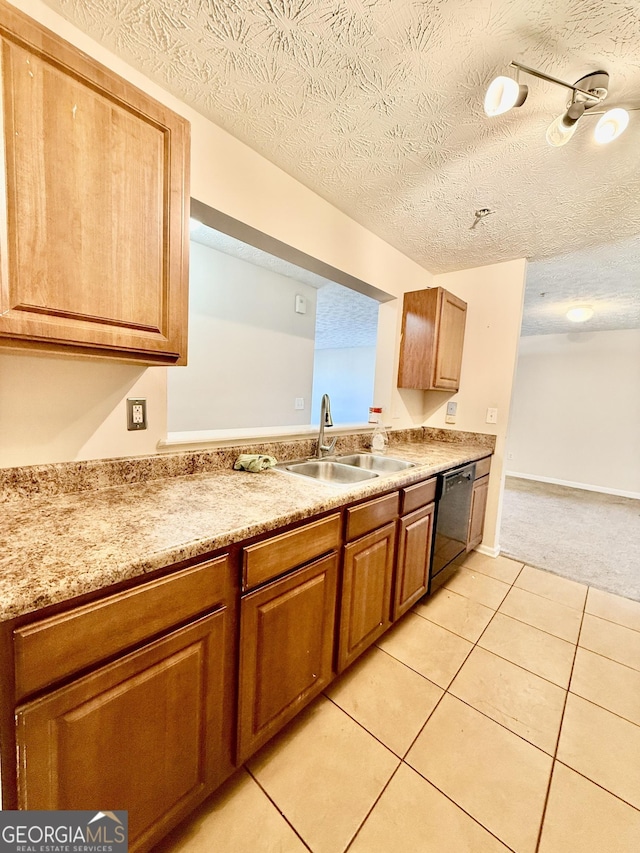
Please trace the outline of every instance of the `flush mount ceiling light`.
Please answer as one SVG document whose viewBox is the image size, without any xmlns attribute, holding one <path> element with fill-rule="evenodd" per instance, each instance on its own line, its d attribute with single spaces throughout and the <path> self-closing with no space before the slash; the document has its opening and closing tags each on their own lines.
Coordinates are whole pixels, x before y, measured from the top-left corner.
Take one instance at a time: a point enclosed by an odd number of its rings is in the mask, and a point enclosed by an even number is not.
<svg viewBox="0 0 640 853">
<path fill-rule="evenodd" d="M 580 306 L 576 306 L 567 311 L 565 316 L 572 322 L 579 323 L 589 320 L 593 316 L 594 312 L 593 308 L 588 305 L 582 305 Z"/>
<path fill-rule="evenodd" d="M 574 84 L 570 84 L 517 62 L 512 61 L 509 66 L 516 69 L 516 79 L 504 76 L 500 76 L 493 80 L 486 93 L 484 104 L 485 113 L 490 116 L 500 115 L 515 107 L 521 106 L 527 98 L 528 86 L 519 83 L 519 73 L 522 72 L 562 87 L 571 92 L 571 97 L 564 110 L 551 124 L 547 130 L 546 137 L 548 143 L 555 147 L 563 146 L 575 133 L 579 121 L 585 115 L 597 115 L 601 116 L 595 129 L 594 139 L 602 145 L 612 141 L 622 134 L 628 125 L 629 117 L 628 111 L 619 107 L 606 112 L 600 111 L 594 112 L 594 108 L 602 104 L 608 94 L 609 76 L 607 72 L 599 71 L 588 74 L 581 78 Z"/>
</svg>

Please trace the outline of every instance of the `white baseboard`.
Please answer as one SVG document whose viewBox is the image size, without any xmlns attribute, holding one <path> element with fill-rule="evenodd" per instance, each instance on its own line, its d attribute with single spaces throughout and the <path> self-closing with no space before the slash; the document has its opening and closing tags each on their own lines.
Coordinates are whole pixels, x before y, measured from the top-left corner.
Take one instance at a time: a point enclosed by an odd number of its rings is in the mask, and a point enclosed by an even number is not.
<svg viewBox="0 0 640 853">
<path fill-rule="evenodd" d="M 473 549 L 480 553 L 491 557 L 495 557 L 499 556 L 500 552 L 500 547 L 498 546 L 491 548 L 482 544 Z"/>
<path fill-rule="evenodd" d="M 597 486 L 536 475 L 534 475 L 518 472 L 506 471 L 504 476 L 547 483 L 579 489 L 635 499 L 640 500 L 640 492 L 635 492 L 609 488 L 602 486 Z"/>
</svg>

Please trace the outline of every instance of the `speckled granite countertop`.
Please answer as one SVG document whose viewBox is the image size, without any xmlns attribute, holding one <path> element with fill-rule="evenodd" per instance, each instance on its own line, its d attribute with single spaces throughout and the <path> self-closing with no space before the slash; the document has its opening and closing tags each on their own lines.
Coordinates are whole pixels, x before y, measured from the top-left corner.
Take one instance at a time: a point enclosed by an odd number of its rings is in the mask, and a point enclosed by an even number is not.
<svg viewBox="0 0 640 853">
<path fill-rule="evenodd" d="M 428 441 L 394 444 L 387 454 L 418 463 L 415 468 L 349 487 L 330 485 L 272 470 L 254 474 L 225 469 L 114 486 L 80 493 L 49 496 L 34 495 L 3 505 L 0 529 L 0 622 L 30 612 L 208 552 L 365 497 L 410 484 L 447 469 L 486 456 L 492 449 L 482 445 Z"/>
</svg>

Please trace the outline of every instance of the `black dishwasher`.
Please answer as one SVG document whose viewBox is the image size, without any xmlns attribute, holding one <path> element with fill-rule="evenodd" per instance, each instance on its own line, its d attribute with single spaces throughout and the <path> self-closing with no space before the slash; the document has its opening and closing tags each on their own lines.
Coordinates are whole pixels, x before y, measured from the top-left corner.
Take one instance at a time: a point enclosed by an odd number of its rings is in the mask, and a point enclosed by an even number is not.
<svg viewBox="0 0 640 853">
<path fill-rule="evenodd" d="M 439 475 L 437 512 L 433 559 L 431 575 L 432 579 L 466 549 L 473 485 L 475 477 L 475 462 Z"/>
</svg>

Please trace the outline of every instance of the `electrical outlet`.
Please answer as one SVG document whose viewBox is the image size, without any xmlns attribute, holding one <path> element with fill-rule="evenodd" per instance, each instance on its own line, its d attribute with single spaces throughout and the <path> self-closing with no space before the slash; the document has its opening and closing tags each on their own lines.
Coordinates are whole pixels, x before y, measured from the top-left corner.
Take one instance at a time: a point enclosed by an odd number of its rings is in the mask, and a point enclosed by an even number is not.
<svg viewBox="0 0 640 853">
<path fill-rule="evenodd" d="M 304 410 L 304 398 L 302 397 L 296 397 L 294 401 L 294 410 Z"/>
<path fill-rule="evenodd" d="M 147 424 L 146 399 L 136 398 L 127 398 L 127 428 L 129 431 L 136 430 L 147 430 Z"/>
<path fill-rule="evenodd" d="M 497 408 L 487 408 L 486 423 L 492 424 L 496 424 L 497 422 L 498 411 Z"/>
</svg>

